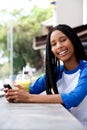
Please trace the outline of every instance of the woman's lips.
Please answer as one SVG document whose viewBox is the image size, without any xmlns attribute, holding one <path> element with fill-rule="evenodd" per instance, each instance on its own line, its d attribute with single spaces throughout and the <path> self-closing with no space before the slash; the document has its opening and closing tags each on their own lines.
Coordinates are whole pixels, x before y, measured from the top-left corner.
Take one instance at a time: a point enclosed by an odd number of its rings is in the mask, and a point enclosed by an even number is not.
<svg viewBox="0 0 87 130">
<path fill-rule="evenodd" d="M 63 50 L 65 51 L 62 51 L 58 53 L 57 54 L 61 56 L 65 55 L 66 54 L 68 50 Z"/>
</svg>

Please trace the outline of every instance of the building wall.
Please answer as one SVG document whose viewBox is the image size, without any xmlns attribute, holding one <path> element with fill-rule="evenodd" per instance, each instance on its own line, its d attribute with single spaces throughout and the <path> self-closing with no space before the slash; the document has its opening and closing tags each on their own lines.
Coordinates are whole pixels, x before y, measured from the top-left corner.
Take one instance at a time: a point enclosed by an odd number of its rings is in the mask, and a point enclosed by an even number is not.
<svg viewBox="0 0 87 130">
<path fill-rule="evenodd" d="M 87 0 L 83 0 L 83 24 L 87 24 Z"/>
<path fill-rule="evenodd" d="M 54 10 L 54 18 L 55 24 L 68 24 L 73 27 L 75 27 L 83 24 L 83 0 L 56 0 L 56 8 Z"/>
</svg>

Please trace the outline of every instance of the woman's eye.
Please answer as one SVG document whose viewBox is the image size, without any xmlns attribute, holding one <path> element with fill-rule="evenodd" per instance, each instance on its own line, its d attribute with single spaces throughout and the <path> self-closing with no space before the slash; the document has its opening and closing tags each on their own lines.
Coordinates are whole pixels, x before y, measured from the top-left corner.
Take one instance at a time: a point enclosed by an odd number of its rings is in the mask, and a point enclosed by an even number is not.
<svg viewBox="0 0 87 130">
<path fill-rule="evenodd" d="M 62 38 L 61 40 L 60 38 L 60 42 L 65 42 L 66 40 L 66 38 Z"/>
<path fill-rule="evenodd" d="M 57 43 L 52 43 L 51 46 L 55 46 L 56 44 Z"/>
</svg>

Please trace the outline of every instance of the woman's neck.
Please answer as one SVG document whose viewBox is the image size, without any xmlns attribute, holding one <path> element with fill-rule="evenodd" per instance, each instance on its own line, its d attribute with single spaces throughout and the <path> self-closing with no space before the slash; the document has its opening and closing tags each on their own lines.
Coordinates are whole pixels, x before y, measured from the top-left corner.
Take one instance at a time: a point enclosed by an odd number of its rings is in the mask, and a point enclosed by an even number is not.
<svg viewBox="0 0 87 130">
<path fill-rule="evenodd" d="M 76 68 L 80 63 L 81 62 L 76 60 L 74 61 L 72 60 L 68 62 L 64 62 L 65 69 L 68 70 L 72 70 Z"/>
</svg>

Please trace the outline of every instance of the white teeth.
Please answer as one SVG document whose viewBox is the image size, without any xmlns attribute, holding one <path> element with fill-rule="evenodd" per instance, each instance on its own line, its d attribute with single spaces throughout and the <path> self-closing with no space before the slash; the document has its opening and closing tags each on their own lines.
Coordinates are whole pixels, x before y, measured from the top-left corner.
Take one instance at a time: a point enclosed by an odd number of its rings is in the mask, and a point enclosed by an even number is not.
<svg viewBox="0 0 87 130">
<path fill-rule="evenodd" d="M 62 55 L 66 53 L 68 51 L 66 50 L 61 52 L 60 51 L 59 55 Z"/>
</svg>

